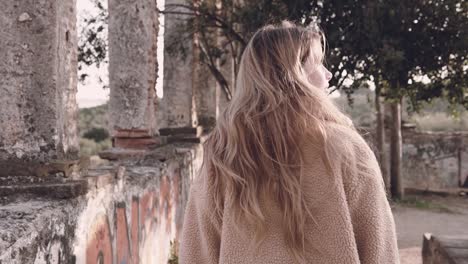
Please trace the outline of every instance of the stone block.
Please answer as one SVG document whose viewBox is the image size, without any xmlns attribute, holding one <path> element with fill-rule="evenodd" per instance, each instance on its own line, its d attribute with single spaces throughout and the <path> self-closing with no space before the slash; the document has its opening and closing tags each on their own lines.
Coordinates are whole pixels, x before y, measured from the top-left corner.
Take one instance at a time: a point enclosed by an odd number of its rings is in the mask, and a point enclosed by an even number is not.
<svg viewBox="0 0 468 264">
<path fill-rule="evenodd" d="M 193 136 L 175 135 L 173 136 L 168 136 L 166 140 L 167 143 L 175 143 L 179 142 L 192 143 L 201 143 L 201 141 L 200 137 Z"/>
<path fill-rule="evenodd" d="M 88 173 L 84 178 L 87 182 L 89 190 L 90 189 L 97 189 L 107 186 L 105 185 L 113 184 L 116 180 L 115 172 L 111 169 L 93 169 L 88 172 Z"/>
<path fill-rule="evenodd" d="M 423 264 L 460 264 L 468 262 L 468 237 L 456 236 L 446 237 L 448 236 L 435 236 L 429 233 L 425 233 L 423 237 L 423 248 L 422 250 Z"/>
<path fill-rule="evenodd" d="M 147 150 L 141 149 L 126 149 L 116 148 L 113 148 L 106 150 L 99 153 L 100 158 L 108 160 L 114 160 L 129 159 L 133 160 L 133 159 L 137 160 L 143 157 L 147 154 Z"/>
<path fill-rule="evenodd" d="M 118 148 L 129 149 L 148 149 L 153 148 L 159 145 L 161 143 L 160 142 L 159 138 L 155 137 L 149 137 L 145 138 L 114 138 L 114 147 Z"/>
<path fill-rule="evenodd" d="M 115 132 L 114 137 L 127 138 L 141 138 L 150 137 L 151 135 L 150 131 L 143 129 L 121 129 L 116 131 Z"/>
<path fill-rule="evenodd" d="M 188 135 L 201 136 L 203 129 L 203 128 L 199 126 L 197 127 L 187 127 L 167 128 L 163 128 L 159 129 L 159 132 L 161 136 L 180 135 Z"/>
</svg>

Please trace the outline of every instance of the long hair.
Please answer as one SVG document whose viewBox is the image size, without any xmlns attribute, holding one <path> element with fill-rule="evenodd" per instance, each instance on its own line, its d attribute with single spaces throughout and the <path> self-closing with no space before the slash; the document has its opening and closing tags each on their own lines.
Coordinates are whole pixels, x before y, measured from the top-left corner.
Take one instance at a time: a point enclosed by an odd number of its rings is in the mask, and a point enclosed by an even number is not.
<svg viewBox="0 0 468 264">
<path fill-rule="evenodd" d="M 209 186 L 214 194 L 216 207 L 214 211 L 221 217 L 225 198 L 229 196 L 237 228 L 247 223 L 255 228 L 255 240 L 257 247 L 266 233 L 265 212 L 260 203 L 262 197 L 276 201 L 283 215 L 284 238 L 290 250 L 300 262 L 304 262 L 306 238 L 304 232 L 307 216 L 314 217 L 306 204 L 301 186 L 303 158 L 300 147 L 305 134 L 324 145 L 327 140 L 326 121 L 353 128 L 348 117 L 341 113 L 328 96 L 325 90 L 315 87 L 309 82 L 303 65 L 307 59 L 312 59 L 315 65 L 320 65 L 324 58 L 325 38 L 320 30 L 309 27 L 296 26 L 288 21 L 276 26 L 270 25 L 262 28 L 256 32 L 246 47 L 242 57 L 232 100 L 219 118 L 216 126 L 204 144 L 204 160 L 201 173 L 206 173 Z M 322 159 L 327 169 L 331 170 L 330 160 L 325 150 Z"/>
</svg>

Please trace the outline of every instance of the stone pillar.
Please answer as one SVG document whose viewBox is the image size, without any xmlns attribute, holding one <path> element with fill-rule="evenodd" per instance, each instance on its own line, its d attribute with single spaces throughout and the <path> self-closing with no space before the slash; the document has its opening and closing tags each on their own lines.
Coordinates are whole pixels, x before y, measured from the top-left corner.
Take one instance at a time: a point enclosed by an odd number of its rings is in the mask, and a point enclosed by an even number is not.
<svg viewBox="0 0 468 264">
<path fill-rule="evenodd" d="M 216 100 L 215 107 L 216 115 L 216 119 L 220 116 L 227 106 L 229 102 L 226 93 L 223 89 L 219 83 L 216 83 Z M 234 89 L 234 78 L 233 63 L 234 63 L 232 58 L 228 58 L 224 65 L 220 65 L 218 61 L 218 67 L 228 83 L 229 87 L 231 90 L 231 94 L 233 93 Z"/>
<path fill-rule="evenodd" d="M 182 43 L 176 39 L 180 39 L 178 31 L 184 27 L 185 17 L 171 14 L 165 15 L 165 48 L 164 71 L 164 89 L 163 106 L 165 113 L 166 127 L 160 128 L 161 136 L 169 136 L 168 140 L 197 142 L 202 132 L 203 128 L 208 128 L 213 126 L 215 122 L 215 83 L 208 68 L 200 63 L 200 55 L 198 38 L 195 34 L 190 38 Z M 165 5 L 178 4 L 185 4 L 186 2 L 182 0 L 167 0 Z M 170 7 L 166 11 L 178 11 L 178 9 Z M 186 12 L 185 8 L 179 10 Z"/>
<path fill-rule="evenodd" d="M 75 99 L 77 84 L 77 48 L 76 25 L 76 0 L 25 0 L 23 1 L 3 1 L 0 11 L 0 99 L 0 176 L 10 175 L 19 176 L 45 176 L 51 171 L 61 171 L 67 174 L 69 165 L 79 158 L 79 146 L 77 134 L 77 105 Z"/>
<path fill-rule="evenodd" d="M 230 89 L 231 97 L 234 90 L 235 77 L 234 70 L 234 62 L 232 57 L 232 54 L 228 54 L 225 60 L 224 64 L 222 64 L 220 59 L 217 59 L 216 63 L 217 67 L 220 71 L 220 72 L 224 77 Z M 228 96 L 227 96 L 226 92 L 222 86 L 217 81 L 216 86 L 216 95 L 215 110 L 216 120 L 221 115 L 229 102 Z M 226 40 L 223 34 L 221 29 L 218 29 L 216 39 L 218 46 L 224 45 L 222 43 Z M 218 14 L 221 15 L 221 11 L 224 8 L 221 0 L 214 0 L 217 10 Z M 232 44 L 235 45 L 235 43 Z"/>
<path fill-rule="evenodd" d="M 169 14 L 165 16 L 165 42 L 164 53 L 165 57 L 164 64 L 164 88 L 163 103 L 165 104 L 167 128 L 190 128 L 198 125 L 198 120 L 196 120 L 196 115 L 192 115 L 193 97 L 193 84 L 192 80 L 193 76 L 193 37 L 183 42 L 179 41 L 178 30 L 184 26 L 184 16 Z M 186 4 L 185 0 L 166 0 L 166 5 L 177 4 Z M 171 11 L 186 11 L 185 9 L 167 8 Z"/>
<path fill-rule="evenodd" d="M 207 66 L 201 63 L 200 58 L 199 40 L 195 36 L 194 40 L 193 63 L 193 81 L 192 79 L 193 87 L 193 96 L 192 115 L 194 115 L 193 119 L 198 121 L 198 125 L 203 127 L 206 130 L 210 130 L 216 124 L 216 82 Z"/>
<path fill-rule="evenodd" d="M 157 38 L 159 22 L 155 0 L 109 0 L 109 74 L 110 90 L 109 113 L 111 128 L 111 132 L 114 142 L 114 147 L 131 148 L 145 148 L 151 145 L 158 144 L 157 135 L 155 108 L 155 98 L 156 94 L 155 87 L 157 75 Z"/>
</svg>

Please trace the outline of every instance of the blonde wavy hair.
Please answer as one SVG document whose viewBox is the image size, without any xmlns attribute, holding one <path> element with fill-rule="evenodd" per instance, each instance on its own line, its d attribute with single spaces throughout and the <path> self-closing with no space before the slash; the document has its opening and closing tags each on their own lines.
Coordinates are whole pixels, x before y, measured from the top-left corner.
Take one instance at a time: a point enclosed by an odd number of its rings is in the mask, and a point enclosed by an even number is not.
<svg viewBox="0 0 468 264">
<path fill-rule="evenodd" d="M 266 234 L 265 212 L 260 203 L 261 198 L 271 199 L 277 202 L 283 214 L 284 237 L 291 252 L 300 262 L 304 262 L 306 239 L 304 231 L 307 216 L 314 217 L 305 202 L 301 186 L 303 158 L 301 152 L 301 143 L 306 134 L 324 144 L 327 140 L 326 123 L 331 122 L 342 125 L 354 130 L 350 121 L 333 103 L 325 90 L 313 86 L 308 80 L 304 65 L 306 59 L 312 59 L 317 67 L 323 62 L 325 50 L 325 37 L 317 27 L 302 27 L 286 21 L 279 25 L 269 25 L 262 28 L 255 33 L 245 49 L 242 57 L 232 100 L 218 120 L 216 126 L 204 144 L 204 160 L 201 173 L 206 173 L 210 190 L 214 193 L 217 217 L 221 220 L 225 197 L 229 197 L 235 218 L 236 227 L 241 227 L 245 224 L 251 224 L 255 229 L 255 242 L 258 246 Z M 323 161 L 327 169 L 331 170 L 329 155 L 324 150 Z"/>
</svg>

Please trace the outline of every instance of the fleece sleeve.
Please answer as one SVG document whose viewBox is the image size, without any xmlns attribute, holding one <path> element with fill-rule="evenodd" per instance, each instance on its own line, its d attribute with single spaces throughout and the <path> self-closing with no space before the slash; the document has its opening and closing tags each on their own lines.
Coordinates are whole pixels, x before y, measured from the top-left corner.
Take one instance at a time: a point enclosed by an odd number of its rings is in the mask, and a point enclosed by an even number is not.
<svg viewBox="0 0 468 264">
<path fill-rule="evenodd" d="M 209 193 L 204 185 L 195 180 L 190 189 L 188 202 L 186 206 L 180 242 L 179 253 L 179 264 L 211 264 L 218 263 L 220 243 L 220 224 L 215 220 L 214 213 L 214 205 L 213 198 Z"/>
<path fill-rule="evenodd" d="M 399 258 L 394 220 L 386 194 L 384 184 L 379 165 L 374 154 L 367 144 L 362 140 L 357 148 L 355 159 L 353 178 L 348 195 L 349 208 L 357 247 L 360 260 L 362 264 L 368 264 L 383 263 L 390 264 L 399 263 Z"/>
</svg>

